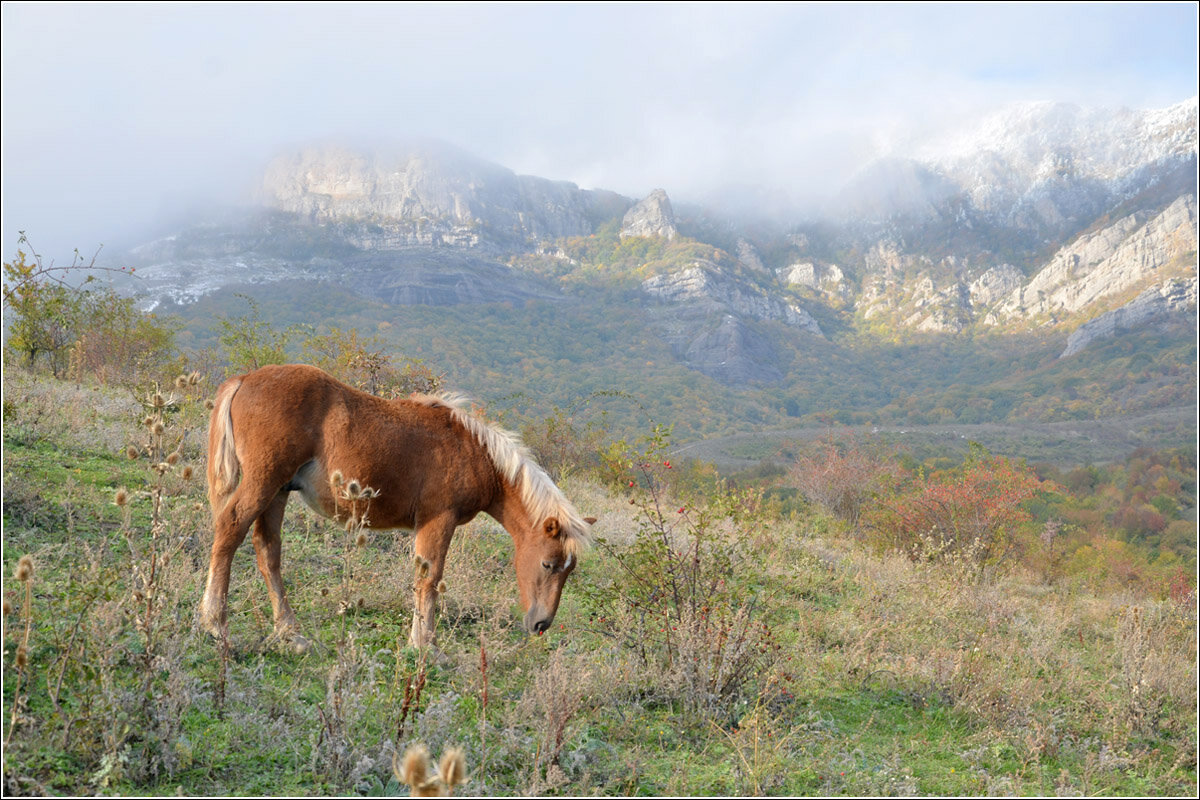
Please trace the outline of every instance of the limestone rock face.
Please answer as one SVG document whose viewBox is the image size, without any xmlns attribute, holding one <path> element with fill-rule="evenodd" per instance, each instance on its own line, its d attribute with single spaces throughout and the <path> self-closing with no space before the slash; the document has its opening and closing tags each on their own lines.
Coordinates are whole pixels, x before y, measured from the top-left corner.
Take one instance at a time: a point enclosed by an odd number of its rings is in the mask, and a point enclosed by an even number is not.
<svg viewBox="0 0 1200 800">
<path fill-rule="evenodd" d="M 657 189 L 630 209 L 624 216 L 620 233 L 621 238 L 640 236 L 665 238 L 672 241 L 678 234 L 674 214 L 669 198 L 664 190 Z"/>
<path fill-rule="evenodd" d="M 1085 235 L 1063 248 L 1025 285 L 1013 291 L 997 308 L 997 317 L 1004 318 L 1060 313 L 1069 314 L 1078 312 L 1101 298 L 1129 289 L 1153 275 L 1155 270 L 1196 251 L 1196 196 L 1191 194 L 1180 197 L 1158 215 L 1151 218 L 1141 212 L 1131 214 L 1098 231 Z"/>
<path fill-rule="evenodd" d="M 1193 328 L 1196 323 L 1197 293 L 1198 279 L 1194 276 L 1187 279 L 1173 279 L 1142 293 L 1130 303 L 1087 322 L 1069 336 L 1067 346 L 1059 358 L 1065 358 L 1081 351 L 1094 341 L 1113 337 L 1123 332 L 1145 328 L 1168 320 L 1172 317 L 1189 317 Z"/>
<path fill-rule="evenodd" d="M 275 159 L 266 168 L 261 185 L 262 198 L 270 207 L 292 212 L 316 222 L 363 223 L 353 244 L 366 249 L 390 249 L 407 246 L 477 246 L 485 238 L 522 241 L 591 234 L 590 214 L 598 205 L 614 203 L 615 194 L 583 191 L 573 184 L 522 175 L 440 144 L 425 144 L 383 152 L 332 146 L 307 148 Z"/>
<path fill-rule="evenodd" d="M 972 307 L 977 308 L 991 306 L 999 300 L 1017 290 L 1025 279 L 1024 274 L 1014 266 L 1008 264 L 1004 264 L 987 270 L 968 285 L 968 293 Z"/>
<path fill-rule="evenodd" d="M 737 242 L 737 256 L 739 263 L 748 268 L 760 272 L 766 272 L 767 270 L 753 244 L 744 238 L 739 238 Z"/>
<path fill-rule="evenodd" d="M 642 283 L 642 289 L 658 306 L 653 311 L 657 326 L 677 357 L 694 369 L 730 385 L 748 381 L 769 383 L 781 380 L 783 375 L 771 337 L 765 333 L 762 323 L 777 322 L 824 339 L 815 319 L 799 306 L 768 294 L 757 286 L 719 271 L 717 265 L 699 261 L 688 268 L 648 279 Z"/>
<path fill-rule="evenodd" d="M 643 282 L 642 288 L 650 296 L 664 302 L 676 304 L 689 304 L 710 312 L 731 312 L 763 321 L 778 321 L 790 326 L 802 329 L 814 335 L 823 337 L 820 327 L 814 318 L 799 306 L 768 294 L 758 288 L 716 271 L 715 265 L 698 263 L 678 272 L 653 277 Z"/>
</svg>

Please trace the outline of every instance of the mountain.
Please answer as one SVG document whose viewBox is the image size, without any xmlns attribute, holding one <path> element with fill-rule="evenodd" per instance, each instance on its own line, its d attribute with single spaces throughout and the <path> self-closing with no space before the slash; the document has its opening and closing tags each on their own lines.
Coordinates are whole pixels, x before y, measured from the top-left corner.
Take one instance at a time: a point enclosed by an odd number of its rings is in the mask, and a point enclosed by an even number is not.
<svg viewBox="0 0 1200 800">
<path fill-rule="evenodd" d="M 783 224 L 674 203 L 665 188 L 638 199 L 517 173 L 438 142 L 419 142 L 362 148 L 327 143 L 280 155 L 262 171 L 257 207 L 199 221 L 129 253 L 145 303 L 181 314 L 204 340 L 198 316 L 234 289 L 269 297 L 273 287 L 318 286 L 347 305 L 340 317 L 297 316 L 320 326 L 368 314 L 398 349 L 422 349 L 418 326 L 448 347 L 473 336 L 471 320 L 493 318 L 492 340 L 521 335 L 541 345 L 510 344 L 509 369 L 534 363 L 555 350 L 559 369 L 587 369 L 588 354 L 563 349 L 525 326 L 528 317 L 558 326 L 589 346 L 618 348 L 593 360 L 628 372 L 623 390 L 637 391 L 637 375 L 663 374 L 664 362 L 704 378 L 676 399 L 712 415 L 711 398 L 725 397 L 726 423 L 740 416 L 754 423 L 837 408 L 920 418 L 927 415 L 913 397 L 985 380 L 1019 362 L 1058 376 L 1077 363 L 1101 377 L 1103 360 L 1119 356 L 1104 343 L 1147 334 L 1147 347 L 1168 348 L 1161 370 L 1191 356 L 1179 337 L 1195 321 L 1197 104 L 1194 99 L 1157 111 L 1102 110 L 1048 103 L 1013 106 L 977 123 L 869 165 L 833 197 L 820 216 Z M 930 397 L 930 408 L 978 421 L 1032 414 L 1088 413 L 1081 405 L 1042 403 L 1039 390 L 1015 396 L 1016 384 L 1000 381 L 988 403 Z M 1147 394 L 1122 393 L 1125 405 L 1173 403 L 1195 390 L 1192 376 L 1146 377 Z M 497 370 L 448 364 L 488 385 L 468 389 L 494 393 L 507 384 Z M 933 352 L 956 354 L 918 377 L 906 371 L 942 358 Z M 495 359 L 483 341 L 464 359 Z M 528 373 L 508 390 L 531 391 L 533 375 Z M 279 295 L 311 297 L 298 289 L 279 289 Z M 350 297 L 378 305 L 354 309 Z"/>
</svg>

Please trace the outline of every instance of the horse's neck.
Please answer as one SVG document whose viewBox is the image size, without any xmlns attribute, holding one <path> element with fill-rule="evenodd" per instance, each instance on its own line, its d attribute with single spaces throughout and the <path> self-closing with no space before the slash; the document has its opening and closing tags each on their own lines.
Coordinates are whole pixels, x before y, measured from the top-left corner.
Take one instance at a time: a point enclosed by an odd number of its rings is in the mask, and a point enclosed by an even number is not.
<svg viewBox="0 0 1200 800">
<path fill-rule="evenodd" d="M 501 478 L 501 488 L 498 499 L 491 507 L 487 509 L 487 513 L 495 519 L 516 539 L 525 535 L 531 528 L 533 521 L 521 497 L 520 491 Z"/>
</svg>

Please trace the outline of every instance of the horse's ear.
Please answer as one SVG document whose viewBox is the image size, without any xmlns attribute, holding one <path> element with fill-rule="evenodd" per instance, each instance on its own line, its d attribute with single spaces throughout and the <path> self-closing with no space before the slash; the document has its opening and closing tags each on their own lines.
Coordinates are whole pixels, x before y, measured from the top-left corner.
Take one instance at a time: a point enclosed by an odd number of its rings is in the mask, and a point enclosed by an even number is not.
<svg viewBox="0 0 1200 800">
<path fill-rule="evenodd" d="M 592 517 L 585 517 L 584 520 L 589 526 L 595 524 L 598 518 Z"/>
<path fill-rule="evenodd" d="M 548 517 L 544 523 L 544 530 L 546 535 L 550 538 L 557 538 L 561 532 L 561 527 L 559 521 L 554 517 Z"/>
</svg>

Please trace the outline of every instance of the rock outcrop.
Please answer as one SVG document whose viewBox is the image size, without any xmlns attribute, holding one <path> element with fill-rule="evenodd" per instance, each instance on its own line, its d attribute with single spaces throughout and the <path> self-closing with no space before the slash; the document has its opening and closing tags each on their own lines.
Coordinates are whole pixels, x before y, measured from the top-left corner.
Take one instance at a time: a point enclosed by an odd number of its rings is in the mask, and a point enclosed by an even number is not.
<svg viewBox="0 0 1200 800">
<path fill-rule="evenodd" d="M 651 278 L 642 283 L 642 290 L 659 305 L 653 315 L 660 330 L 676 356 L 690 367 L 727 384 L 750 382 L 771 383 L 783 379 L 772 337 L 765 333 L 761 323 L 777 322 L 824 339 L 817 321 L 799 306 L 772 296 L 758 287 L 719 271 L 716 264 L 697 262 L 692 266 L 676 272 Z"/>
<path fill-rule="evenodd" d="M 624 216 L 620 233 L 621 238 L 640 236 L 645 237 L 658 237 L 673 240 L 678 234 L 674 214 L 669 198 L 664 190 L 657 189 L 630 209 Z"/>
<path fill-rule="evenodd" d="M 1113 311 L 1104 314 L 1080 326 L 1068 339 L 1067 347 L 1059 357 L 1066 358 L 1083 350 L 1094 341 L 1113 337 L 1123 332 L 1141 329 L 1175 318 L 1190 317 L 1190 324 L 1195 328 L 1197 316 L 1197 277 L 1186 279 L 1175 279 L 1149 289 L 1127 304 Z"/>
<path fill-rule="evenodd" d="M 261 185 L 262 199 L 271 207 L 295 213 L 314 222 L 364 223 L 354 230 L 356 246 L 368 249 L 388 249 L 407 246 L 478 246 L 483 233 L 491 245 L 591 234 L 597 209 L 606 209 L 613 217 L 629 203 L 613 193 L 585 191 L 573 184 L 517 174 L 442 144 L 425 144 L 386 151 L 360 150 L 334 146 L 311 148 L 278 157 L 267 166 Z"/>
<path fill-rule="evenodd" d="M 815 319 L 799 306 L 768 294 L 759 288 L 717 271 L 715 265 L 698 263 L 674 273 L 652 277 L 642 283 L 643 291 L 657 300 L 668 303 L 689 305 L 709 313 L 718 312 L 730 312 L 764 321 L 776 321 L 805 331 L 813 335 L 824 337 Z"/>
<path fill-rule="evenodd" d="M 1196 224 L 1196 196 L 1191 193 L 1178 199 L 1156 216 L 1148 217 L 1143 211 L 1131 214 L 1098 231 L 1083 236 L 1061 250 L 1025 285 L 1015 290 L 997 306 L 994 321 L 1015 317 L 1077 313 L 1098 300 L 1130 289 L 1149 278 L 1160 268 L 1195 252 L 1197 247 Z"/>
</svg>

